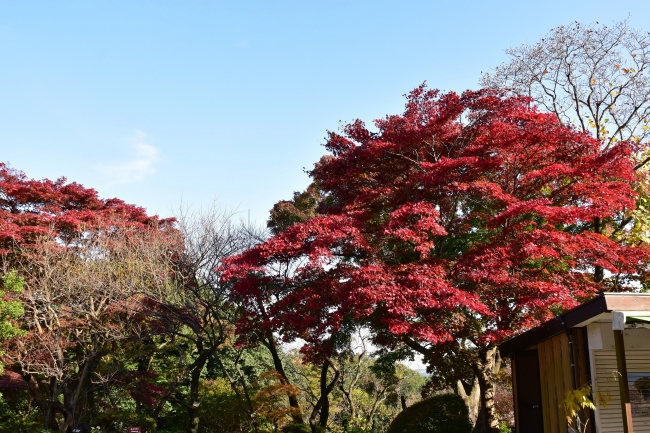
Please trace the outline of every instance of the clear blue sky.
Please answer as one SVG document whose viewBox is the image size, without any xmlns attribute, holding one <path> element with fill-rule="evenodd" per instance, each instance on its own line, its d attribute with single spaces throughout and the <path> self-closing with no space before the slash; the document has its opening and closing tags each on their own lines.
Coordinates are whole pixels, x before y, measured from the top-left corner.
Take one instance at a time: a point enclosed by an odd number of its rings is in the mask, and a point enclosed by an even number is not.
<svg viewBox="0 0 650 433">
<path fill-rule="evenodd" d="M 321 145 L 327 129 L 336 131 L 340 120 L 370 120 L 403 110 L 402 95 L 426 80 L 431 87 L 459 91 L 476 87 L 480 74 L 506 60 L 502 49 L 534 41 L 553 27 L 576 20 L 610 23 L 629 16 L 633 26 L 649 30 L 650 2 L 642 1 L 404 1 L 155 1 L 18 1 L 0 0 L 0 159 L 36 178 L 63 176 L 98 190 L 103 197 L 117 197 L 145 207 L 152 213 L 166 215 L 182 201 L 195 207 L 206 206 L 216 197 L 224 205 L 251 211 L 251 218 L 263 223 L 272 204 L 307 186 L 309 178 L 303 173 L 325 152 Z"/>
</svg>

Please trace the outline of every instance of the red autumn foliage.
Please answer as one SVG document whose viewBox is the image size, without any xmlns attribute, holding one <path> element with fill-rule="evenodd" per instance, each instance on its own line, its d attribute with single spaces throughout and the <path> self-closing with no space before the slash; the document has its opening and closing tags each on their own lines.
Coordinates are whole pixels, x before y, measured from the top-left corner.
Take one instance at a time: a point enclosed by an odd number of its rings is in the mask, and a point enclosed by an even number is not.
<svg viewBox="0 0 650 433">
<path fill-rule="evenodd" d="M 141 305 L 142 292 L 167 279 L 168 268 L 157 265 L 161 258 L 170 259 L 171 253 L 178 250 L 179 240 L 172 220 L 147 215 L 144 209 L 116 199 L 105 200 L 98 197 L 97 192 L 61 178 L 57 181 L 28 179 L 23 173 L 0 164 L 0 258 L 4 270 L 15 269 L 24 280 L 23 292 L 19 295 L 28 318 L 20 323 L 26 334 L 4 343 L 2 358 L 8 366 L 30 384 L 30 393 L 42 411 L 44 427 L 68 431 L 74 420 L 91 411 L 90 402 L 86 397 L 99 364 L 114 342 L 126 339 L 139 331 L 142 324 L 136 321 Z M 130 379 L 127 387 L 135 400 L 147 404 L 154 404 L 161 391 L 141 375 Z"/>
<path fill-rule="evenodd" d="M 164 388 L 157 386 L 152 383 L 159 375 L 156 372 L 149 370 L 144 371 L 138 370 L 136 371 L 126 371 L 115 375 L 113 384 L 117 387 L 125 389 L 136 402 L 149 406 L 154 406 L 165 390 Z"/>
<path fill-rule="evenodd" d="M 11 371 L 4 371 L 2 376 L 0 376 L 0 391 L 4 396 L 13 394 L 21 390 L 25 390 L 28 388 L 28 384 L 24 380 L 19 374 Z"/>
<path fill-rule="evenodd" d="M 375 121 L 375 132 L 358 120 L 345 126 L 341 134 L 330 133 L 325 146 L 333 155 L 324 157 L 310 174 L 322 194 L 316 217 L 293 225 L 226 263 L 223 277 L 235 280 L 233 292 L 241 298 L 248 312 L 237 326 L 244 339 L 257 329 L 272 328 L 289 340 L 299 337 L 307 340 L 306 353 L 327 353 L 332 347 L 325 343 L 339 331 L 345 317 L 368 321 L 386 335 L 405 336 L 432 345 L 462 336 L 478 346 L 491 345 L 551 317 L 558 310 L 570 308 L 604 288 L 592 278 L 594 266 L 600 266 L 613 274 L 633 274 L 648 258 L 641 249 L 622 246 L 593 231 L 593 218 L 609 218 L 634 205 L 632 154 L 634 143 L 622 142 L 602 153 L 598 140 L 559 123 L 554 115 L 541 113 L 531 106 L 529 99 L 486 90 L 441 94 L 422 85 L 407 96 L 406 112 Z"/>
<path fill-rule="evenodd" d="M 66 183 L 66 179 L 62 177 L 55 181 L 47 179 L 37 180 L 28 178 L 23 172 L 11 168 L 0 162 L 0 239 L 0 253 L 9 253 L 15 245 L 33 242 L 35 238 L 52 230 L 62 237 L 71 236 L 83 230 L 105 227 L 117 221 L 134 225 L 165 225 L 173 220 L 161 220 L 155 216 L 148 216 L 143 208 L 125 203 L 118 199 L 101 199 L 94 189 L 86 188 L 77 183 Z"/>
</svg>

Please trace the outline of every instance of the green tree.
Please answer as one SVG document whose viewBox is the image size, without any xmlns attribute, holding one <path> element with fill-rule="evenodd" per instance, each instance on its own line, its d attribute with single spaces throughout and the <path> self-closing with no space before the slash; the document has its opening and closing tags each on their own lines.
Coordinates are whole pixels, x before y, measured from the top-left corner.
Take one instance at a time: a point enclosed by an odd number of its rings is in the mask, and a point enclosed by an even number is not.
<svg viewBox="0 0 650 433">
<path fill-rule="evenodd" d="M 12 295 L 16 295 L 22 292 L 24 283 L 24 279 L 18 275 L 16 271 L 12 269 L 2 277 L 2 288 L 0 288 L 0 344 L 8 340 L 24 334 L 15 321 L 24 313 L 23 305 L 19 299 L 12 299 Z M 4 366 L 0 357 L 0 375 L 2 374 Z M 0 356 L 4 355 L 4 352 L 0 351 Z"/>
</svg>

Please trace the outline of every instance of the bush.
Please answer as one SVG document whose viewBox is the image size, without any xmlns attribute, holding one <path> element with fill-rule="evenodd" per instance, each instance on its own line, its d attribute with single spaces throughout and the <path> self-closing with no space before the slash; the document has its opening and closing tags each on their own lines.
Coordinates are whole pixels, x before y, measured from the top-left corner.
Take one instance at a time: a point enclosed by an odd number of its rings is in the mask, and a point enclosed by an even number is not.
<svg viewBox="0 0 650 433">
<path fill-rule="evenodd" d="M 282 433 L 311 433 L 311 429 L 309 425 L 310 424 L 290 424 L 285 426 L 281 429 Z"/>
<path fill-rule="evenodd" d="M 99 427 L 100 432 L 113 433 L 123 433 L 127 431 L 128 427 L 135 426 L 140 426 L 143 433 L 152 433 L 156 431 L 156 423 L 154 419 L 146 415 L 124 410 L 107 410 L 100 414 L 93 422 L 94 431 Z"/>
<path fill-rule="evenodd" d="M 39 410 L 25 389 L 19 389 L 8 391 L 5 388 L 5 392 L 0 392 L 0 433 L 24 433 L 41 431 L 42 421 Z"/>
<path fill-rule="evenodd" d="M 234 392 L 229 383 L 224 379 L 218 378 L 215 380 L 206 380 L 201 384 L 200 393 L 200 416 L 199 431 L 203 433 L 213 432 L 228 433 L 232 433 L 251 430 L 250 421 L 246 413 L 246 408 L 244 404 Z M 183 413 L 184 419 L 188 417 Z"/>
<path fill-rule="evenodd" d="M 499 425 L 499 433 L 512 433 L 512 430 L 508 424 L 504 422 L 501 422 Z"/>
<path fill-rule="evenodd" d="M 437 395 L 417 403 L 405 409 L 394 419 L 389 428 L 387 433 L 471 433 L 473 427 L 469 420 L 468 409 L 461 397 L 455 394 L 450 393 L 448 394 Z"/>
</svg>

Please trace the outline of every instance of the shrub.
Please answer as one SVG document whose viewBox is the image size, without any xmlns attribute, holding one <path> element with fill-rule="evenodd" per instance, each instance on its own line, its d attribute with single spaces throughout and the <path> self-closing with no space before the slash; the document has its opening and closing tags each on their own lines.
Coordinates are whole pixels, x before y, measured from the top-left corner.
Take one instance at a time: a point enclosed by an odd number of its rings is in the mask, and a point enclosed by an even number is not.
<svg viewBox="0 0 650 433">
<path fill-rule="evenodd" d="M 311 433 L 311 429 L 309 425 L 307 424 L 290 424 L 285 426 L 281 429 L 282 433 Z"/>
<path fill-rule="evenodd" d="M 0 378 L 0 433 L 23 433 L 39 431 L 42 424 L 42 419 L 38 408 L 31 398 L 26 389 L 26 383 L 21 380 L 10 381 L 12 372 L 5 372 L 6 374 Z"/>
<path fill-rule="evenodd" d="M 126 432 L 128 427 L 135 426 L 140 426 L 143 433 L 152 433 L 156 431 L 156 423 L 154 419 L 144 414 L 139 414 L 132 411 L 121 410 L 107 410 L 100 414 L 93 422 L 95 429 L 98 427 L 101 432 L 112 433 L 122 433 Z"/>
<path fill-rule="evenodd" d="M 203 381 L 200 390 L 200 416 L 199 431 L 205 433 L 209 432 L 230 433 L 245 431 L 249 431 L 251 427 L 244 404 L 235 393 L 228 382 L 222 378 Z M 188 423 L 187 418 L 184 412 L 184 418 Z"/>
<path fill-rule="evenodd" d="M 437 395 L 417 403 L 403 410 L 393 421 L 390 426 L 387 433 L 471 433 L 472 426 L 469 420 L 468 410 L 464 402 L 461 397 L 455 394 L 450 393 L 446 394 Z"/>
</svg>

